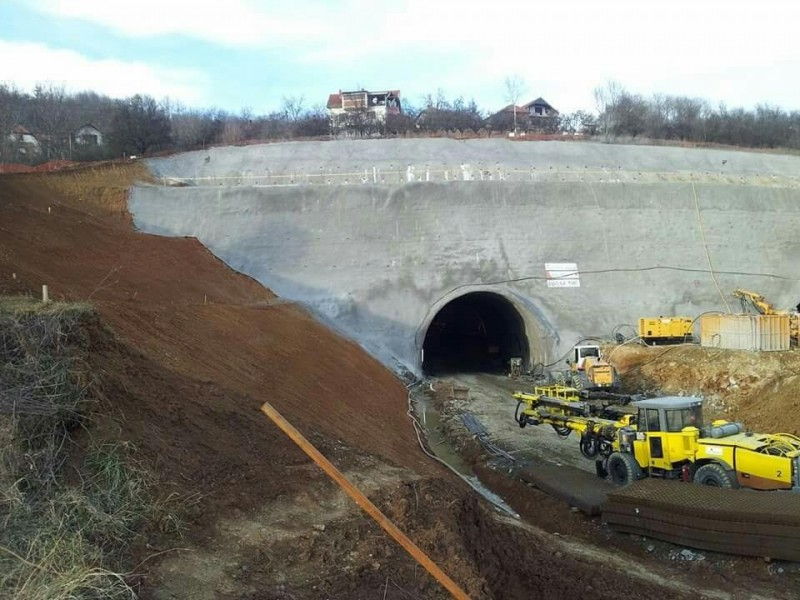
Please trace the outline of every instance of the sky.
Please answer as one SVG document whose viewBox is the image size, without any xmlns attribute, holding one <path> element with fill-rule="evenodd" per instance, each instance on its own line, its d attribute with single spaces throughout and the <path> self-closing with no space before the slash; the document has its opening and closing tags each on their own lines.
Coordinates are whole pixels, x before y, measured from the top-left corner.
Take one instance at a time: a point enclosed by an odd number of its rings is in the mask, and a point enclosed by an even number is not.
<svg viewBox="0 0 800 600">
<path fill-rule="evenodd" d="M 481 108 L 495 110 L 508 103 L 503 80 L 516 74 L 526 82 L 522 102 L 541 96 L 562 112 L 596 109 L 592 89 L 614 79 L 633 92 L 688 95 L 738 108 L 763 103 L 800 111 L 800 44 L 797 37 L 800 3 L 795 0 L 634 0 L 522 0 L 303 0 L 0 0 L 0 81 L 28 91 L 41 81 L 63 85 L 72 92 L 89 89 L 118 98 L 144 92 L 159 99 L 168 97 L 189 107 L 214 107 L 236 112 L 246 107 L 258 115 L 279 109 L 284 97 L 303 97 L 306 106 L 324 105 L 329 93 L 344 89 L 400 89 L 403 100 L 419 106 L 424 95 L 441 89 L 448 98 L 475 99 Z"/>
</svg>

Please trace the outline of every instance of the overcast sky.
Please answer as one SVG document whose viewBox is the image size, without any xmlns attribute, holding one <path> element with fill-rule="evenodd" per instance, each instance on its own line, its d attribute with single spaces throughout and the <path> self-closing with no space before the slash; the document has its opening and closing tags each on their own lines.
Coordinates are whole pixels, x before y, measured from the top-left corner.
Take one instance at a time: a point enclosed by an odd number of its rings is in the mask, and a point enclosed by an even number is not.
<svg viewBox="0 0 800 600">
<path fill-rule="evenodd" d="M 178 99 L 191 106 L 214 106 L 235 111 L 247 106 L 258 114 L 279 108 L 283 96 L 304 96 L 308 105 L 324 104 L 328 93 L 342 89 L 400 89 L 404 99 L 418 105 L 423 95 L 441 88 L 450 97 L 474 98 L 484 109 L 495 109 L 505 104 L 503 81 L 508 74 L 519 74 L 527 83 L 526 101 L 541 95 L 562 112 L 594 108 L 592 89 L 611 78 L 630 89 L 647 95 L 657 92 L 691 95 L 737 107 L 766 103 L 800 110 L 800 1 L 676 0 L 537 1 L 403 0 L 0 0 L 0 80 L 28 90 L 40 80 L 61 83 L 73 90 L 91 89 L 120 98 L 137 92 Z"/>
</svg>

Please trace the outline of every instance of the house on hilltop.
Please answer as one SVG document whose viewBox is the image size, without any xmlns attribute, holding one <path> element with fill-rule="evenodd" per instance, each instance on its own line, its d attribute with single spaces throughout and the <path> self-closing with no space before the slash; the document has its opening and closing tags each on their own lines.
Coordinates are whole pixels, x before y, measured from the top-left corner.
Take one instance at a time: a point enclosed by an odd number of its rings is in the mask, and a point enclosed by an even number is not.
<svg viewBox="0 0 800 600">
<path fill-rule="evenodd" d="M 529 117 L 534 118 L 554 117 L 558 117 L 560 113 L 545 100 L 540 97 L 520 107 L 526 111 Z"/>
<path fill-rule="evenodd" d="M 329 95 L 327 107 L 332 133 L 344 133 L 352 135 L 372 135 L 380 132 L 389 115 L 402 113 L 399 90 L 375 91 L 362 90 L 353 91 L 340 91 Z"/>
<path fill-rule="evenodd" d="M 510 104 L 488 117 L 487 122 L 492 129 L 499 130 L 513 131 L 515 121 L 514 117 L 516 112 L 516 127 L 518 131 L 553 132 L 558 128 L 559 111 L 542 98 L 540 97 L 521 106 L 517 106 Z"/>
</svg>

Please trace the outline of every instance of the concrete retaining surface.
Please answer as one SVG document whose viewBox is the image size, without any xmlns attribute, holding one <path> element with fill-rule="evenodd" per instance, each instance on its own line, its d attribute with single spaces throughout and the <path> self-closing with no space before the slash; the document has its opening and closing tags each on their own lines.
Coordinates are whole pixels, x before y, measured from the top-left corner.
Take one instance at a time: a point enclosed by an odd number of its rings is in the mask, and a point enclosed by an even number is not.
<svg viewBox="0 0 800 600">
<path fill-rule="evenodd" d="M 759 492 L 748 490 L 732 490 L 687 484 L 679 482 L 647 479 L 610 493 L 602 509 L 602 520 L 618 531 L 646 536 L 678 544 L 712 551 L 796 561 L 800 561 L 800 495 L 788 492 Z"/>
</svg>

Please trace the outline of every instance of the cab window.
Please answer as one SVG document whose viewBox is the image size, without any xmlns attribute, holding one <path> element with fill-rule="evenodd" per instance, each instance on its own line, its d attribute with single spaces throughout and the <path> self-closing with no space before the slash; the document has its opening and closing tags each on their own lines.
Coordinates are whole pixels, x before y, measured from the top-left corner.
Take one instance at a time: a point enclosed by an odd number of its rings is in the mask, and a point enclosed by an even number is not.
<svg viewBox="0 0 800 600">
<path fill-rule="evenodd" d="M 647 431 L 660 431 L 661 429 L 659 421 L 659 415 L 657 409 L 647 409 L 647 415 L 646 413 L 647 421 Z"/>
<path fill-rule="evenodd" d="M 657 409 L 646 409 L 640 408 L 637 423 L 638 427 L 640 431 L 660 431 L 660 427 L 658 411 Z"/>
<path fill-rule="evenodd" d="M 666 411 L 667 431 L 674 432 L 678 432 L 687 427 L 701 427 L 701 406 L 696 406 L 687 408 Z"/>
</svg>

